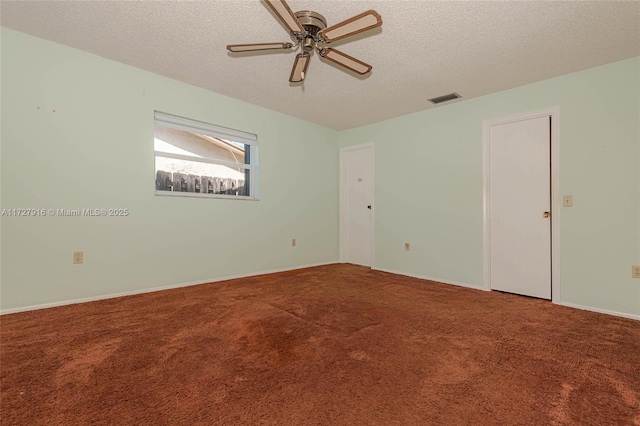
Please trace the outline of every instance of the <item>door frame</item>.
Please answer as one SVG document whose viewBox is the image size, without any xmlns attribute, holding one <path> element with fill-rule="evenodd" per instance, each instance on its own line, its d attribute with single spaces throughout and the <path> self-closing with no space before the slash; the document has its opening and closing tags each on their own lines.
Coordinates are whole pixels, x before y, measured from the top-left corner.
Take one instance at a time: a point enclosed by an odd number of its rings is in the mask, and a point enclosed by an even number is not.
<svg viewBox="0 0 640 426">
<path fill-rule="evenodd" d="M 559 185 L 560 155 L 560 127 L 559 106 L 539 110 L 483 121 L 483 250 L 483 290 L 491 291 L 491 224 L 490 163 L 490 128 L 494 126 L 543 117 L 551 117 L 551 281 L 552 285 L 551 302 L 556 303 L 561 303 L 561 292 L 560 267 L 561 263 L 560 244 L 560 214 L 561 198 Z"/>
<path fill-rule="evenodd" d="M 372 248 L 371 268 L 374 269 L 375 251 L 375 204 L 374 200 L 375 188 L 375 146 L 373 142 L 346 147 L 340 149 L 340 178 L 339 182 L 340 196 L 339 240 L 339 256 L 340 262 L 345 263 L 347 250 L 346 225 L 347 206 L 346 193 L 346 164 L 344 160 L 345 154 L 347 152 L 355 151 L 363 149 L 371 149 L 372 157 L 372 195 L 372 217 L 371 228 Z"/>
</svg>

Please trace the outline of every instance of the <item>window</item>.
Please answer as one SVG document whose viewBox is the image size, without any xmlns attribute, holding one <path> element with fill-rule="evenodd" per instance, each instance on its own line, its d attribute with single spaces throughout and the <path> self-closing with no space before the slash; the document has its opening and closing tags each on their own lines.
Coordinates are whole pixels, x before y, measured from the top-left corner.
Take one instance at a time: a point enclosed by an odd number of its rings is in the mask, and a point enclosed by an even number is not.
<svg viewBox="0 0 640 426">
<path fill-rule="evenodd" d="M 257 135 L 217 126 L 155 111 L 154 132 L 155 171 L 156 195 L 171 195 L 205 197 L 247 199 L 257 199 Z"/>
</svg>

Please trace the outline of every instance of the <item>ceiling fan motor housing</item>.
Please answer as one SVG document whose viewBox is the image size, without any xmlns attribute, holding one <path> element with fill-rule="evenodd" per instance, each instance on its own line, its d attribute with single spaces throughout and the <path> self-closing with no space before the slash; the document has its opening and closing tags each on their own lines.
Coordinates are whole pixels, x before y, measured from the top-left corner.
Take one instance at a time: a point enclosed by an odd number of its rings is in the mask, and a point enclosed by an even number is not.
<svg viewBox="0 0 640 426">
<path fill-rule="evenodd" d="M 319 13 L 311 11 L 300 11 L 295 13 L 296 16 L 305 30 L 306 34 L 302 35 L 304 37 L 303 42 L 303 51 L 310 53 L 314 50 L 315 44 L 317 40 L 316 34 L 320 31 L 326 28 L 326 19 Z M 297 37 L 301 36 L 296 35 Z"/>
<path fill-rule="evenodd" d="M 327 23 L 325 18 L 320 14 L 316 12 L 310 11 L 300 11 L 295 13 L 295 15 L 298 19 L 307 33 L 309 35 L 314 36 L 321 30 L 327 28 Z"/>
</svg>

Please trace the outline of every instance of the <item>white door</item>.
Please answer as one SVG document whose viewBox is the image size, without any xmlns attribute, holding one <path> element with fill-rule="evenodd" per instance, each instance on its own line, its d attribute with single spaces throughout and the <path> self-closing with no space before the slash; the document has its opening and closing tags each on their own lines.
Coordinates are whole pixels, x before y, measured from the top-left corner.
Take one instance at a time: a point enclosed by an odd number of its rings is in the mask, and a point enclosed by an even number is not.
<svg viewBox="0 0 640 426">
<path fill-rule="evenodd" d="M 490 280 L 492 289 L 551 300 L 551 239 L 550 116 L 491 126 L 489 147 L 490 151 Z"/>
<path fill-rule="evenodd" d="M 341 149 L 341 185 L 342 189 L 341 206 L 341 239 L 342 261 L 367 266 L 371 266 L 373 261 L 373 145 L 368 145 L 351 148 Z"/>
</svg>

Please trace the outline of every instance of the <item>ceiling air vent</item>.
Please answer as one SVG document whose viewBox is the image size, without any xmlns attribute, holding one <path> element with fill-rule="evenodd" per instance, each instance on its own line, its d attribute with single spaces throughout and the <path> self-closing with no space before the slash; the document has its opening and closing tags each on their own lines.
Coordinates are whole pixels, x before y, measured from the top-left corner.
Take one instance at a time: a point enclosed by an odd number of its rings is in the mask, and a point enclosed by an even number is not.
<svg viewBox="0 0 640 426">
<path fill-rule="evenodd" d="M 454 99 L 461 98 L 461 96 L 457 93 L 453 93 L 449 94 L 429 99 L 429 103 L 430 102 L 434 104 L 437 104 L 449 101 Z"/>
</svg>

